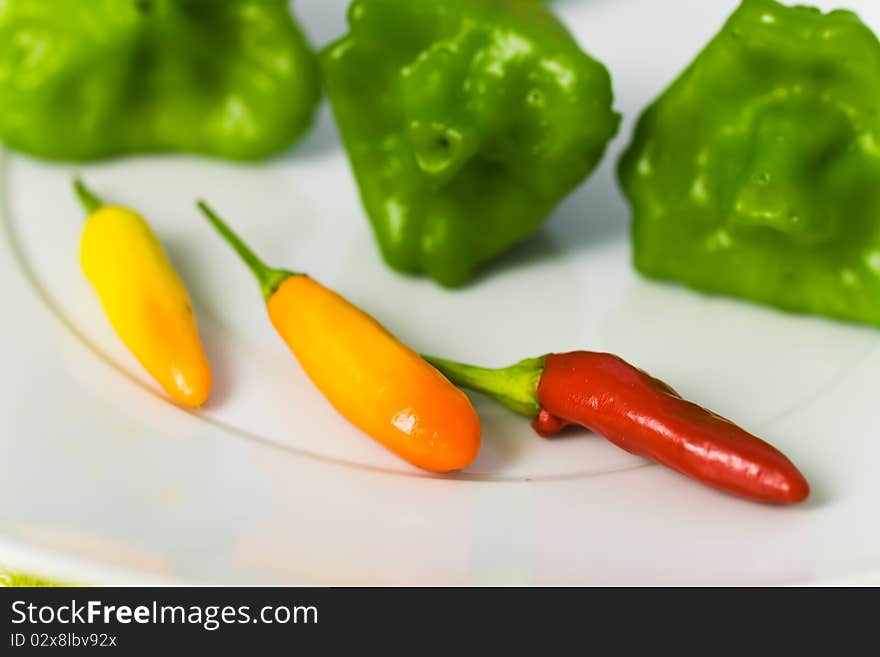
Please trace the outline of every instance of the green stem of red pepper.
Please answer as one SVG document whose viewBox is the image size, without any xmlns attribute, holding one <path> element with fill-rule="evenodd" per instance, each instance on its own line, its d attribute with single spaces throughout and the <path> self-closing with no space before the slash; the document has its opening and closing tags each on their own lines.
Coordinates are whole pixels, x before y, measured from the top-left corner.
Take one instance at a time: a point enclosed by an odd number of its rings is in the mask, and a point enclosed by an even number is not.
<svg viewBox="0 0 880 657">
<path fill-rule="evenodd" d="M 794 464 L 777 449 L 729 421 L 681 397 L 669 386 L 611 354 L 579 351 L 523 361 L 509 368 L 493 370 L 427 357 L 428 361 L 456 384 L 488 395 L 515 411 L 533 419 L 532 425 L 540 435 L 548 437 L 571 425 L 584 426 L 629 452 L 649 459 L 715 488 L 753 500 L 784 504 L 801 502 L 809 496 L 809 485 Z"/>
<path fill-rule="evenodd" d="M 472 366 L 430 356 L 422 357 L 439 370 L 451 381 L 458 386 L 485 394 L 517 413 L 533 419 L 541 412 L 541 407 L 536 397 L 536 391 L 545 367 L 545 357 L 527 359 L 507 368 L 497 369 L 490 369 Z"/>
</svg>

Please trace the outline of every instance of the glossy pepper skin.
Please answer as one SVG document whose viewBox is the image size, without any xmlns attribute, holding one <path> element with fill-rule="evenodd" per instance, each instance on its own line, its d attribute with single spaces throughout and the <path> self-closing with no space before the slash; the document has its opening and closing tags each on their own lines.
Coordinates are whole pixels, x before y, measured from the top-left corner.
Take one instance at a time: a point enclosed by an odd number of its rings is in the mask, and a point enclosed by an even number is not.
<svg viewBox="0 0 880 657">
<path fill-rule="evenodd" d="M 200 202 L 200 207 L 215 227 L 242 257 L 260 281 L 271 322 L 312 381 L 339 413 L 364 432 L 413 465 L 432 472 L 448 472 L 464 468 L 474 460 L 479 449 L 481 429 L 478 417 L 467 397 L 417 354 L 398 340 L 372 317 L 308 276 L 267 268 L 206 204 Z"/>
<path fill-rule="evenodd" d="M 650 277 L 679 281 L 697 289 L 740 297 L 792 311 L 814 313 L 880 325 L 880 137 L 880 41 L 852 12 L 836 11 L 825 14 L 809 7 L 788 7 L 771 0 L 745 0 L 720 31 L 675 82 L 644 112 L 619 167 L 620 181 L 633 209 L 632 236 L 636 269 Z"/>
<path fill-rule="evenodd" d="M 349 9 L 350 33 L 321 52 L 324 81 L 376 239 L 386 262 L 400 272 L 427 274 L 445 287 L 467 283 L 477 266 L 538 229 L 555 205 L 591 173 L 618 127 L 619 116 L 613 112 L 610 75 L 601 64 L 583 52 L 561 23 L 536 0 L 356 0 Z"/>
<path fill-rule="evenodd" d="M 142 152 L 182 151 L 238 160 L 260 159 L 284 150 L 300 136 L 311 121 L 320 93 L 317 60 L 290 13 L 287 0 L 8 0 L 0 4 L 0 138 L 11 147 L 46 159 L 85 160 Z"/>
<path fill-rule="evenodd" d="M 544 437 L 554 435 L 570 424 L 587 428 L 627 451 L 651 460 L 707 485 L 738 496 L 760 502 L 791 504 L 805 500 L 809 494 L 809 484 L 793 463 L 774 447 L 727 420 L 681 397 L 669 386 L 611 354 L 583 351 L 579 351 L 526 360 L 507 369 L 488 370 L 430 357 L 426 358 L 457 384 L 485 393 L 519 413 L 533 419 L 533 428 Z"/>
<path fill-rule="evenodd" d="M 212 382 L 211 370 L 200 339 L 191 302 L 185 286 L 166 256 L 160 243 L 144 218 L 128 208 L 104 205 L 78 181 L 76 190 L 89 212 L 81 237 L 80 258 L 82 270 L 94 288 L 115 331 L 144 368 L 176 403 L 191 407 L 199 407 L 208 400 Z"/>
</svg>

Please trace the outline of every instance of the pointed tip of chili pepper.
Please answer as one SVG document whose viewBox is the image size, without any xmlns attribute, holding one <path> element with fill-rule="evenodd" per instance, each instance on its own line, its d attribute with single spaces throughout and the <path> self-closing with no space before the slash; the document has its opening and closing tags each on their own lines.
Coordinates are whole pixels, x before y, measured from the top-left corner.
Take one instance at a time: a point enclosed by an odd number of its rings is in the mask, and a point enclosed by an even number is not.
<svg viewBox="0 0 880 657">
<path fill-rule="evenodd" d="M 753 486 L 748 490 L 731 490 L 724 486 L 715 486 L 727 492 L 739 495 L 755 501 L 762 502 L 773 505 L 789 506 L 801 503 L 809 498 L 811 491 L 810 486 L 806 479 L 793 463 L 777 451 L 777 455 L 783 459 L 774 467 L 765 469 Z"/>
<path fill-rule="evenodd" d="M 91 213 L 104 206 L 104 202 L 86 186 L 81 177 L 75 176 L 73 180 L 73 186 L 76 194 L 80 202 L 87 211 Z"/>
<path fill-rule="evenodd" d="M 811 488 L 805 477 L 798 470 L 792 466 L 794 470 L 786 479 L 780 490 L 780 498 L 784 504 L 797 504 L 805 501 L 811 495 Z"/>
</svg>

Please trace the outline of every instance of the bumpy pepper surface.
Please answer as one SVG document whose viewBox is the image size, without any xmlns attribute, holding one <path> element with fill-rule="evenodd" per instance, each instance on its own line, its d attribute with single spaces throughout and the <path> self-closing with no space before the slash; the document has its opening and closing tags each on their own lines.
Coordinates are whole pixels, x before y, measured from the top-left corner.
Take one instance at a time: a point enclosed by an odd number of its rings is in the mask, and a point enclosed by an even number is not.
<svg viewBox="0 0 880 657">
<path fill-rule="evenodd" d="M 425 273 L 447 287 L 463 284 L 471 277 L 475 267 L 536 230 L 554 206 L 593 170 L 617 129 L 620 117 L 612 111 L 612 87 L 607 69 L 583 52 L 558 20 L 536 0 L 356 0 L 349 9 L 350 33 L 321 53 L 325 84 L 381 251 L 389 266 L 407 273 Z"/>
<path fill-rule="evenodd" d="M 880 325 L 880 45 L 876 37 L 852 12 L 836 11 L 826 14 L 808 7 L 787 7 L 772 0 L 745 0 L 719 33 L 689 67 L 641 117 L 632 142 L 620 163 L 620 180 L 633 208 L 633 242 L 636 268 L 647 276 L 680 281 L 695 288 L 742 297 L 793 311 L 810 312 Z"/>
<path fill-rule="evenodd" d="M 0 3 L 0 139 L 16 149 L 49 159 L 85 160 L 138 152 L 183 151 L 235 159 L 260 159 L 287 148 L 309 125 L 320 95 L 317 60 L 290 14 L 287 0 L 64 0 L 8 0 Z"/>
</svg>

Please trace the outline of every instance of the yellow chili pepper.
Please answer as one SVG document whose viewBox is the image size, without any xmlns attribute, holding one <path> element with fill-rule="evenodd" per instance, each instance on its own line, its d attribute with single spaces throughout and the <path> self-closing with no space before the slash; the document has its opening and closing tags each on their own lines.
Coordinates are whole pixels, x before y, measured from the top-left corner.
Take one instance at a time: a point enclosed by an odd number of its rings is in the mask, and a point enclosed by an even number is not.
<svg viewBox="0 0 880 657">
<path fill-rule="evenodd" d="M 416 466 L 434 472 L 447 472 L 464 468 L 474 460 L 479 449 L 481 430 L 478 417 L 468 398 L 414 351 L 399 341 L 373 318 L 337 294 L 305 275 L 268 268 L 203 201 L 198 205 L 217 230 L 242 258 L 259 281 L 271 321 L 312 381 L 336 409 L 353 424 L 395 453 Z"/>
<path fill-rule="evenodd" d="M 143 217 L 128 208 L 106 205 L 84 186 L 81 181 L 75 181 L 75 188 L 80 200 L 89 213 L 81 238 L 80 259 L 82 269 L 95 290 L 115 331 L 141 364 L 175 402 L 195 408 L 205 403 L 209 395 L 212 378 L 209 364 L 200 340 L 192 307 L 186 288 L 165 254 L 160 243 Z"/>
</svg>

